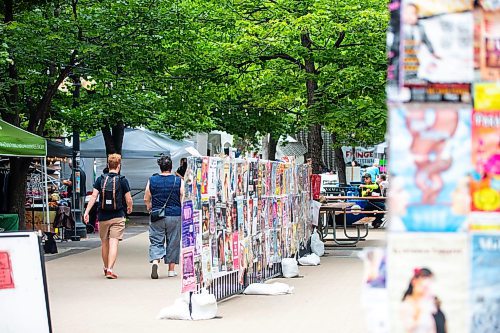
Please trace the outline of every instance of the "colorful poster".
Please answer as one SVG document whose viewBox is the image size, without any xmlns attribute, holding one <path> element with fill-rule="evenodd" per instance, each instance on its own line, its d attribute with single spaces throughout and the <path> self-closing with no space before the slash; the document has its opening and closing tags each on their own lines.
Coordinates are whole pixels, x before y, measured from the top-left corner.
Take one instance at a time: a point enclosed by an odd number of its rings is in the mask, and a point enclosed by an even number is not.
<svg viewBox="0 0 500 333">
<path fill-rule="evenodd" d="M 226 267 L 225 243 L 225 231 L 221 230 L 217 232 L 217 247 L 218 255 L 217 257 L 219 258 L 218 263 L 219 272 L 224 272 L 227 270 Z"/>
<path fill-rule="evenodd" d="M 391 332 L 443 332 L 468 333 L 468 309 L 465 305 L 468 299 L 469 271 L 469 263 L 468 240 L 466 234 L 418 233 L 393 233 L 388 237 L 387 278 L 387 285 L 389 292 L 390 308 Z"/>
<path fill-rule="evenodd" d="M 210 159 L 209 157 L 208 178 L 208 195 L 212 197 L 212 196 L 215 197 L 217 193 L 216 189 L 217 181 L 216 183 L 217 175 L 217 164 L 219 159 L 217 158 L 211 157 Z"/>
<path fill-rule="evenodd" d="M 238 232 L 234 232 L 232 236 L 233 236 L 232 242 L 233 242 L 232 246 L 233 254 L 233 268 L 236 272 L 237 271 L 240 269 L 240 264 L 239 244 L 239 236 Z"/>
<path fill-rule="evenodd" d="M 472 174 L 471 192 L 472 200 L 472 210 L 486 212 L 500 212 L 500 113 L 500 84 L 475 84 L 475 109 L 473 113 L 472 124 L 472 163 L 474 170 Z"/>
<path fill-rule="evenodd" d="M 194 247 L 188 248 L 183 248 L 181 252 L 182 264 L 182 293 L 186 292 L 195 291 L 196 289 L 196 282 L 194 258 Z"/>
<path fill-rule="evenodd" d="M 208 177 L 209 161 L 209 157 L 204 157 L 202 161 L 201 181 L 201 192 L 202 196 L 208 194 Z"/>
<path fill-rule="evenodd" d="M 210 285 L 213 279 L 212 272 L 212 262 L 211 258 L 212 258 L 211 252 L 211 248 L 208 244 L 207 246 L 203 246 L 202 251 L 202 267 L 204 279 L 206 285 Z"/>
<path fill-rule="evenodd" d="M 381 248 L 371 248 L 363 250 L 360 256 L 364 263 L 362 291 L 362 304 L 366 320 L 366 332 L 371 333 L 385 333 L 389 332 L 389 302 L 387 286 L 386 285 L 387 269 L 386 258 L 387 260 L 386 250 Z M 372 304 L 377 304 L 376 308 Z"/>
<path fill-rule="evenodd" d="M 209 211 L 210 235 L 214 235 L 216 231 L 216 213 L 215 215 L 216 204 L 215 197 L 210 197 L 209 200 Z"/>
<path fill-rule="evenodd" d="M 183 203 L 182 216 L 181 238 L 182 240 L 182 248 L 195 247 L 195 238 L 194 219 L 193 201 L 186 201 Z"/>
<path fill-rule="evenodd" d="M 469 93 L 469 85 L 473 80 L 473 24 L 472 1 L 441 0 L 437 1 L 425 0 L 421 1 L 403 0 L 401 34 L 402 52 L 401 63 L 404 87 L 426 88 L 428 93 L 438 93 L 442 94 L 451 93 L 456 94 Z"/>
<path fill-rule="evenodd" d="M 500 275 L 497 270 L 500 266 L 500 233 L 495 233 L 491 234 L 472 234 L 472 260 L 471 291 L 471 309 L 472 315 L 470 332 L 479 333 L 486 333 L 500 331 Z"/>
<path fill-rule="evenodd" d="M 202 225 L 201 212 L 199 211 L 194 211 L 193 214 L 194 236 L 194 242 L 195 256 L 201 256 L 201 252 L 203 241 Z"/>
<path fill-rule="evenodd" d="M 478 69 L 480 79 L 484 81 L 500 81 L 500 8 L 498 0 L 496 6 L 492 2 L 484 1 L 479 1 L 474 14 L 475 29 L 474 33 L 475 41 L 475 68 Z"/>
<path fill-rule="evenodd" d="M 390 196 L 389 209 L 391 216 L 391 229 L 395 231 L 431 231 L 454 232 L 464 228 L 469 205 L 468 177 L 471 171 L 469 163 L 471 156 L 470 136 L 471 132 L 471 111 L 468 106 L 457 104 L 412 104 L 390 108 L 390 133 L 392 137 L 390 149 L 391 161 L 391 192 L 397 194 Z"/>
<path fill-rule="evenodd" d="M 13 289 L 15 288 L 13 276 L 13 271 L 9 253 L 10 252 L 2 251 L 0 253 L 0 290 L 3 289 Z"/>
</svg>

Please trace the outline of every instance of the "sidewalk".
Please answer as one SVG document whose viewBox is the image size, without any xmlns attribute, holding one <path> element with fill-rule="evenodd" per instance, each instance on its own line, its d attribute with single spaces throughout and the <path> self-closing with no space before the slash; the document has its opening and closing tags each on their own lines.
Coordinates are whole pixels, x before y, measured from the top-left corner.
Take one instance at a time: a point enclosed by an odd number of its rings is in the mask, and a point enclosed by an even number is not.
<svg viewBox="0 0 500 333">
<path fill-rule="evenodd" d="M 151 332 L 256 332 L 269 328 L 283 332 L 297 332 L 319 328 L 323 332 L 360 333 L 365 332 L 360 300 L 362 263 L 356 256 L 356 251 L 326 248 L 327 255 L 322 258 L 321 265 L 316 267 L 300 267 L 300 273 L 305 277 L 294 279 L 277 279 L 295 287 L 294 295 L 276 296 L 236 296 L 219 304 L 219 319 L 196 322 L 155 320 L 160 309 L 173 303 L 180 293 L 180 277 L 164 278 L 166 266 L 160 267 L 162 275 L 159 280 L 150 280 L 150 268 L 147 257 L 148 233 L 143 233 L 123 241 L 120 245 L 119 256 L 115 270 L 120 278 L 116 280 L 106 280 L 103 276 L 99 248 L 53 260 L 46 263 L 53 331 L 57 333 L 72 332 L 76 333 Z M 380 246 L 385 236 L 385 230 L 371 230 L 368 240 L 361 246 Z"/>
</svg>

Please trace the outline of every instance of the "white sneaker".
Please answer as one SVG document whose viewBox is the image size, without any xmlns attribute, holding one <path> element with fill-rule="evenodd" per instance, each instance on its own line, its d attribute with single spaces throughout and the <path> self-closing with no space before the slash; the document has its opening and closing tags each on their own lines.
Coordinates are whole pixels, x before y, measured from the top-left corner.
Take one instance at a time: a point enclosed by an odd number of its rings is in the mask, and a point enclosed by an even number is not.
<svg viewBox="0 0 500 333">
<path fill-rule="evenodd" d="M 173 277 L 177 276 L 177 273 L 174 271 L 168 271 L 168 277 Z"/>
</svg>

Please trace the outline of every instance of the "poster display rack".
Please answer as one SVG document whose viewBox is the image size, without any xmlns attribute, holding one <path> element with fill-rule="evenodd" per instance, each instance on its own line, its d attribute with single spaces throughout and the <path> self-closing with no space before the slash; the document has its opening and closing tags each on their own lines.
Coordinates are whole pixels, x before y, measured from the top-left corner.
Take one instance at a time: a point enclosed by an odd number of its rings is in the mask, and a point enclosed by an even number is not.
<svg viewBox="0 0 500 333">
<path fill-rule="evenodd" d="M 220 300 L 242 292 L 248 284 L 267 280 L 281 275 L 281 259 L 295 256 L 299 249 L 305 247 L 310 236 L 312 228 L 310 184 L 311 166 L 298 164 L 294 162 L 278 162 L 255 159 L 241 159 L 210 157 L 190 157 L 188 161 L 187 170 L 184 179 L 185 191 L 182 210 L 182 237 L 181 246 L 182 292 L 196 292 L 205 287 Z"/>
</svg>

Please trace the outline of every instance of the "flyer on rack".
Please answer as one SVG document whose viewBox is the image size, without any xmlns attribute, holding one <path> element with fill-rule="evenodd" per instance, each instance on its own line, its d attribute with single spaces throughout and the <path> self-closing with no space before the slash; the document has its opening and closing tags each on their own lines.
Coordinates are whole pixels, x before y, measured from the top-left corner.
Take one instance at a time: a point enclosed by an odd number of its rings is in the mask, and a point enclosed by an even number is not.
<svg viewBox="0 0 500 333">
<path fill-rule="evenodd" d="M 500 2 L 496 0 L 496 5 L 491 1 L 479 1 L 474 13 L 474 40 L 475 46 L 474 50 L 475 62 L 475 68 L 478 73 L 476 77 L 483 81 L 500 81 Z"/>
<path fill-rule="evenodd" d="M 464 229 L 467 215 L 470 209 L 469 181 L 471 150 L 471 108 L 467 105 L 448 103 L 444 104 L 409 104 L 390 107 L 390 124 L 391 144 L 390 148 L 391 162 L 390 169 L 392 177 L 390 201 L 390 226 L 392 231 L 433 231 L 454 232 Z"/>
<path fill-rule="evenodd" d="M 386 249 L 378 248 L 367 248 L 362 251 L 360 256 L 363 261 L 364 267 L 363 273 L 362 294 L 361 300 L 366 320 L 366 333 L 385 333 L 389 332 L 389 304 L 388 291 L 386 285 L 386 259 L 387 261 Z M 377 306 L 372 306 L 377 303 Z"/>
<path fill-rule="evenodd" d="M 419 88 L 426 88 L 428 93 L 453 94 L 469 93 L 469 85 L 473 80 L 473 24 L 472 1 L 441 0 L 437 1 L 425 0 L 403 0 L 402 4 L 401 27 L 400 33 L 401 47 L 400 66 L 402 70 L 402 79 L 404 87 Z"/>
<path fill-rule="evenodd" d="M 500 328 L 500 276 L 498 273 L 498 267 L 500 267 L 500 233 L 483 233 L 472 235 L 472 241 L 471 294 L 471 332 L 478 333 L 486 333 L 491 332 L 495 328 Z"/>
<path fill-rule="evenodd" d="M 468 309 L 465 305 L 469 298 L 469 251 L 467 234 L 459 233 L 393 233 L 388 237 L 387 268 L 387 287 L 389 291 L 391 332 L 440 332 L 469 333 Z"/>
<path fill-rule="evenodd" d="M 495 83 L 482 83 L 474 85 L 474 109 L 472 121 L 472 164 L 474 169 L 472 175 L 471 193 L 472 199 L 472 210 L 478 212 L 500 212 L 500 116 L 500 85 Z"/>
</svg>

